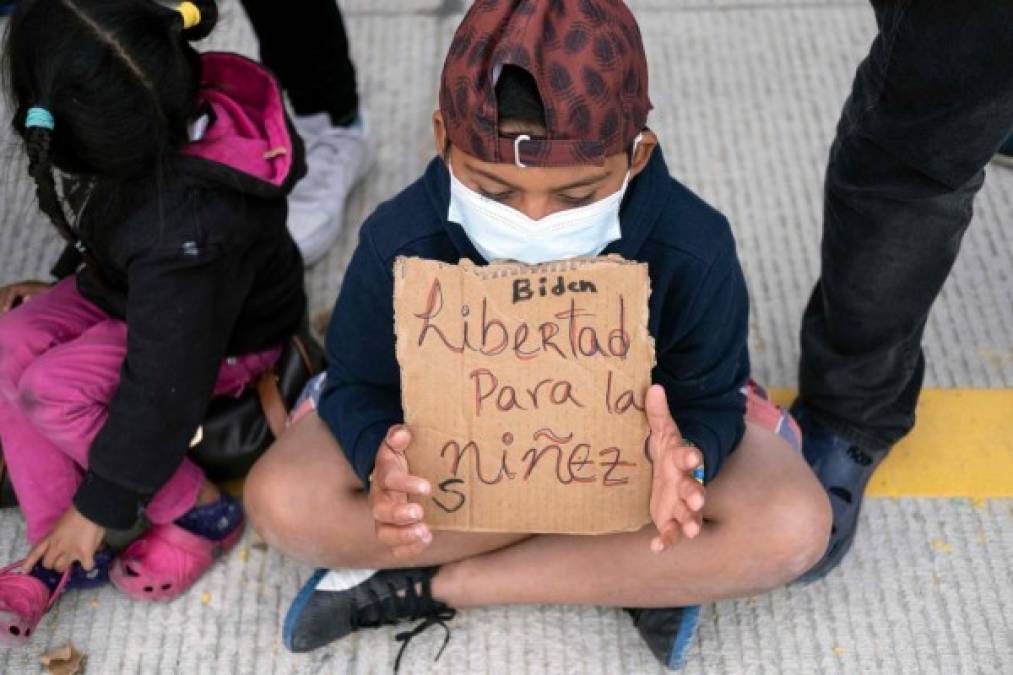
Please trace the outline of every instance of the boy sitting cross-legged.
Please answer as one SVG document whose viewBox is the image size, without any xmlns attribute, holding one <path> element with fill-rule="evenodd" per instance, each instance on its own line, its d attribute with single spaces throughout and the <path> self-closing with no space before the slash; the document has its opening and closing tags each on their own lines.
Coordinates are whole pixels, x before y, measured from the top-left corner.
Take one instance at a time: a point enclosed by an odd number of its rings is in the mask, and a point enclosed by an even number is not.
<svg viewBox="0 0 1013 675">
<path fill-rule="evenodd" d="M 363 627 L 423 618 L 422 627 L 450 619 L 458 608 L 507 603 L 567 603 L 626 607 L 653 653 L 667 666 L 678 666 L 694 629 L 699 603 L 753 594 L 785 584 L 805 572 L 823 554 L 830 530 L 828 499 L 801 456 L 797 426 L 750 382 L 747 343 L 748 297 L 727 220 L 670 176 L 655 135 L 646 125 L 649 108 L 647 67 L 638 26 L 624 4 L 565 0 L 558 2 L 477 2 L 457 30 L 444 66 L 439 109 L 432 118 L 437 153 L 422 177 L 368 218 L 343 284 L 327 339 L 332 366 L 311 397 L 317 408 L 297 421 L 253 469 L 245 490 L 251 521 L 268 543 L 296 558 L 338 572 L 318 572 L 297 597 L 284 624 L 284 644 L 294 651 L 308 651 Z M 646 400 L 654 474 L 650 511 L 654 523 L 637 532 L 592 536 L 433 532 L 423 522 L 423 506 L 407 502 L 408 495 L 429 495 L 433 486 L 409 473 L 404 453 L 412 441 L 412 430 L 403 426 L 399 372 L 394 350 L 392 265 L 398 255 L 481 264 L 499 258 L 536 262 L 612 253 L 648 264 L 651 286 L 649 329 L 656 342 L 657 362 Z"/>
</svg>

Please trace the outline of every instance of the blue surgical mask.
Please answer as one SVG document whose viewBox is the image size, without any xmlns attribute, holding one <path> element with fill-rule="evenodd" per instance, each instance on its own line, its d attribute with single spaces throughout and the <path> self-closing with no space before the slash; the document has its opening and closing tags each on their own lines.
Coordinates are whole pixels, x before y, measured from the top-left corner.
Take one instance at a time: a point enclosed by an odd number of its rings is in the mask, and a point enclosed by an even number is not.
<svg viewBox="0 0 1013 675">
<path fill-rule="evenodd" d="M 561 211 L 535 221 L 517 210 L 486 197 L 467 187 L 457 179 L 451 166 L 450 173 L 451 185 L 448 219 L 459 224 L 480 254 L 488 261 L 503 259 L 535 264 L 555 260 L 599 255 L 610 243 L 621 238 L 619 211 L 631 175 L 628 170 L 621 187 L 618 191 L 589 205 Z M 634 153 L 640 140 L 639 135 L 633 145 Z"/>
</svg>

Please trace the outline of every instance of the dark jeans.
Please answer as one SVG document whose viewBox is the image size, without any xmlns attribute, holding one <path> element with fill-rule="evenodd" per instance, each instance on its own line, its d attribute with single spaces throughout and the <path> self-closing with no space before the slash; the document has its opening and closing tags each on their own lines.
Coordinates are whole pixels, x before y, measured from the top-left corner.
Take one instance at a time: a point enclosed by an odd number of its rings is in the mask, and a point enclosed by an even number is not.
<svg viewBox="0 0 1013 675">
<path fill-rule="evenodd" d="M 354 118 L 358 106 L 355 71 L 349 55 L 348 41 L 340 12 L 335 0 L 293 0 L 287 3 L 267 0 L 241 0 L 260 43 L 261 60 L 278 78 L 296 113 L 302 115 L 327 112 L 336 124 Z"/>
<path fill-rule="evenodd" d="M 1013 127 L 1013 2 L 1002 0 L 963 2 L 951 0 L 882 0 L 874 3 L 879 31 L 867 58 L 859 66 L 832 145 L 825 183 L 825 205 L 821 274 L 805 311 L 801 333 L 800 399 L 813 418 L 852 442 L 873 450 L 886 449 L 911 430 L 925 367 L 921 343 L 928 312 L 954 262 L 972 214 L 972 200 L 984 181 L 984 167 Z"/>
</svg>

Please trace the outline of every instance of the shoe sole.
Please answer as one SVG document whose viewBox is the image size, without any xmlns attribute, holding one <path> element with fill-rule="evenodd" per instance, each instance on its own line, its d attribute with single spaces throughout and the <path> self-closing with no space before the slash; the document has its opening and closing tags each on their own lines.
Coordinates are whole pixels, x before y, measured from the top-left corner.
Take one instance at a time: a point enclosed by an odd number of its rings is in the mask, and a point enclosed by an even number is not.
<svg viewBox="0 0 1013 675">
<path fill-rule="evenodd" d="M 676 633 L 675 640 L 666 667 L 670 670 L 679 670 L 683 668 L 686 662 L 686 654 L 695 635 L 699 621 L 700 605 L 682 607 L 679 627 Z"/>
<path fill-rule="evenodd" d="M 306 653 L 314 648 L 303 649 L 295 647 L 293 640 L 295 628 L 303 610 L 312 597 L 319 583 L 329 571 L 325 569 L 318 569 L 302 587 L 290 606 L 283 624 L 282 635 L 284 647 L 294 653 Z"/>
</svg>

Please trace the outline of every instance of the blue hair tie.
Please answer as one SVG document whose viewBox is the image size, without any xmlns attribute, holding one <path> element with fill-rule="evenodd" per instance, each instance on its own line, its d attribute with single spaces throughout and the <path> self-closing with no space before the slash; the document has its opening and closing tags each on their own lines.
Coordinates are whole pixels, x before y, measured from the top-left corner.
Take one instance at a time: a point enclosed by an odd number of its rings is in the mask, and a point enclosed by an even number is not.
<svg viewBox="0 0 1013 675">
<path fill-rule="evenodd" d="M 51 113 L 44 108 L 38 107 L 33 107 L 28 110 L 25 124 L 26 128 L 43 128 L 51 130 L 55 129 L 55 121 Z"/>
</svg>

